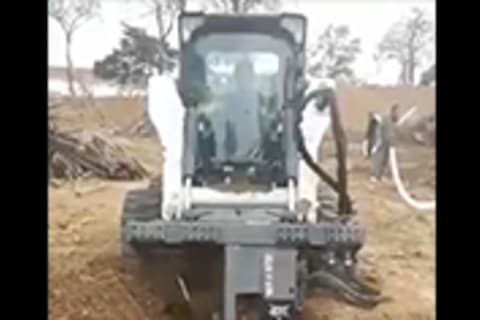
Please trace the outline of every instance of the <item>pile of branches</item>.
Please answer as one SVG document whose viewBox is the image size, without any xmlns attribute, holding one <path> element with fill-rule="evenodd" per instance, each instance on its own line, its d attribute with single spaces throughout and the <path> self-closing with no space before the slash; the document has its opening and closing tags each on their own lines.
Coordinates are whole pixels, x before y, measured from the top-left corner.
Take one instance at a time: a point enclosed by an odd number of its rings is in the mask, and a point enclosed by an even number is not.
<svg viewBox="0 0 480 320">
<path fill-rule="evenodd" d="M 134 180 L 141 179 L 149 175 L 148 171 L 142 166 L 140 162 L 130 155 L 119 145 L 115 143 L 112 138 L 108 138 L 96 133 L 86 137 L 70 132 L 61 132 L 53 126 L 49 127 L 49 175 L 51 178 L 64 179 L 76 179 L 82 177 L 95 177 L 112 180 Z"/>
<path fill-rule="evenodd" d="M 436 118 L 435 114 L 430 114 L 428 115 L 424 115 L 411 120 L 406 124 L 400 127 L 397 134 L 398 140 L 404 142 L 412 142 L 421 145 L 425 146 L 432 147 L 436 145 Z"/>
<path fill-rule="evenodd" d="M 418 143 L 423 145 L 432 146 L 436 145 L 436 120 L 435 113 L 421 118 L 416 124 L 412 135 L 414 140 Z"/>
<path fill-rule="evenodd" d="M 134 121 L 126 126 L 115 131 L 115 134 L 130 136 L 151 137 L 156 135 L 155 129 L 153 125 L 148 117 L 145 116 L 141 118 Z"/>
</svg>

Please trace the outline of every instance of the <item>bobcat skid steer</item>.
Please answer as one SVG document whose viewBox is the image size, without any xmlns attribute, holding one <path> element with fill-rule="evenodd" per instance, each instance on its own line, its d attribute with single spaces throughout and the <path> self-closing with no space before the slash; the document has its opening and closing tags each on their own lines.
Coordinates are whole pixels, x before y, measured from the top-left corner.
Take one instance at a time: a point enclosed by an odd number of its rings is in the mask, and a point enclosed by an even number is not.
<svg viewBox="0 0 480 320">
<path fill-rule="evenodd" d="M 297 319 L 301 314 L 304 301 L 316 287 L 329 289 L 350 302 L 373 307 L 379 300 L 379 292 L 355 279 L 356 257 L 364 242 L 364 230 L 354 221 L 355 213 L 346 191 L 347 181 L 345 166 L 345 139 L 336 104 L 335 91 L 328 89 L 319 89 L 307 94 L 305 75 L 305 45 L 307 22 L 304 16 L 296 14 L 264 15 L 209 15 L 201 13 L 185 12 L 179 16 L 180 71 L 177 87 L 185 108 L 182 165 L 182 187 L 181 208 L 173 217 L 163 212 L 161 186 L 153 185 L 146 189 L 128 191 L 122 216 L 122 251 L 124 256 L 147 257 L 159 255 L 163 264 L 171 264 L 181 280 L 180 285 L 186 301 L 191 301 L 190 291 L 195 290 L 195 279 L 189 278 L 190 270 L 201 272 L 201 280 L 214 282 L 213 276 L 220 279 L 212 294 L 216 301 L 214 313 L 222 320 L 239 320 L 241 312 L 239 305 L 248 300 L 259 319 Z M 306 150 L 300 128 L 302 110 L 314 99 L 320 104 L 331 106 L 332 126 L 337 147 L 338 169 L 338 182 L 319 167 Z M 299 163 L 302 158 L 338 195 L 333 215 L 325 216 L 319 211 L 315 219 L 306 219 L 301 204 L 302 195 L 297 192 Z"/>
</svg>

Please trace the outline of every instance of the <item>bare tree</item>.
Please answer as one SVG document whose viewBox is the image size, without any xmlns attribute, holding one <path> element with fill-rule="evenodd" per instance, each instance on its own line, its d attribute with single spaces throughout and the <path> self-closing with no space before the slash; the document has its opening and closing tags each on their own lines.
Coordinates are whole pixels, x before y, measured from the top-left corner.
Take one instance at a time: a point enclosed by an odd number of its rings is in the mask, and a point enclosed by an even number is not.
<svg viewBox="0 0 480 320">
<path fill-rule="evenodd" d="M 319 36 L 315 46 L 309 50 L 310 61 L 311 61 L 308 71 L 314 76 L 338 79 L 342 77 L 346 78 L 348 81 L 352 81 L 354 77 L 354 73 L 351 66 L 355 60 L 357 56 L 361 51 L 361 44 L 360 39 L 352 36 L 349 27 L 344 25 L 337 26 L 329 25 Z"/>
<path fill-rule="evenodd" d="M 432 65 L 426 70 L 421 74 L 420 85 L 428 86 L 434 84 L 436 80 L 436 65 L 435 63 Z"/>
<path fill-rule="evenodd" d="M 100 8 L 100 0 L 48 0 L 48 15 L 55 20 L 60 26 L 65 35 L 66 45 L 67 79 L 70 93 L 72 97 L 76 97 L 76 93 L 74 85 L 75 80 L 74 73 L 74 67 L 71 52 L 73 37 L 75 31 L 95 16 Z"/>
<path fill-rule="evenodd" d="M 154 69 L 160 72 L 165 71 L 161 69 L 166 66 L 168 70 L 172 70 L 175 66 L 174 61 L 178 59 L 178 51 L 169 46 L 168 42 L 164 42 L 169 61 L 165 61 L 163 57 L 159 54 L 158 45 L 158 38 L 147 33 L 145 29 L 132 26 L 122 22 L 123 28 L 123 34 L 119 42 L 119 46 L 115 48 L 107 55 L 103 58 L 95 61 L 94 66 L 94 75 L 99 78 L 115 83 L 123 87 L 146 88 L 149 77 Z"/>
<path fill-rule="evenodd" d="M 170 60 L 167 51 L 166 39 L 173 29 L 173 27 L 179 13 L 185 10 L 187 0 L 140 0 L 147 8 L 148 12 L 145 14 L 153 14 L 157 26 L 159 54 L 162 56 L 162 66 L 160 66 L 160 71 L 162 72 L 167 69 L 167 65 Z"/>
<path fill-rule="evenodd" d="M 214 9 L 224 13 L 245 14 L 253 11 L 258 8 L 264 8 L 269 10 L 274 11 L 280 6 L 281 0 L 209 0 L 209 4 L 211 4 Z"/>
<path fill-rule="evenodd" d="M 426 12 L 426 11 L 419 8 L 412 8 L 410 14 L 393 24 L 379 44 L 377 56 L 380 60 L 395 60 L 400 64 L 401 70 L 399 82 L 403 84 L 415 85 L 415 73 L 419 67 L 421 67 L 424 59 L 428 55 L 434 41 L 433 37 L 434 33 L 433 31 L 434 27 L 433 22 Z"/>
</svg>

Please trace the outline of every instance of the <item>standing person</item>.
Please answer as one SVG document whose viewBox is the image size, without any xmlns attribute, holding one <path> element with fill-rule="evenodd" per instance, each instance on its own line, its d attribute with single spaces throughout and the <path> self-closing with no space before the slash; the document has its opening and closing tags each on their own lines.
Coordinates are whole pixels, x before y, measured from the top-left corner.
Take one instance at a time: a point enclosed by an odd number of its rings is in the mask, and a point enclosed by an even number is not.
<svg viewBox="0 0 480 320">
<path fill-rule="evenodd" d="M 363 146 L 364 155 L 371 160 L 370 175 L 370 180 L 373 182 L 381 181 L 385 173 L 385 171 L 388 165 L 390 148 L 393 144 L 394 136 L 394 128 L 398 120 L 398 112 L 399 106 L 395 103 L 391 108 L 389 114 L 383 116 L 377 113 L 369 112 L 369 122 Z"/>
<path fill-rule="evenodd" d="M 225 111 L 225 123 L 221 124 L 225 127 L 225 135 L 223 143 L 226 158 L 241 158 L 250 157 L 260 138 L 260 123 L 258 115 L 258 96 L 255 84 L 255 73 L 253 63 L 247 58 L 238 62 L 235 67 L 234 78 L 234 90 L 226 96 Z"/>
</svg>

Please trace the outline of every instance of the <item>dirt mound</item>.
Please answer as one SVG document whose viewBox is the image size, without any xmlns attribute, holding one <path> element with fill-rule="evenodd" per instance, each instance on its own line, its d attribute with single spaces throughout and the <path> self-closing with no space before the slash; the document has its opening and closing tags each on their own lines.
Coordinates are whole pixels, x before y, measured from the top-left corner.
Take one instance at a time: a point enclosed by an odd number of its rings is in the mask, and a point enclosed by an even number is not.
<svg viewBox="0 0 480 320">
<path fill-rule="evenodd" d="M 166 299 L 172 293 L 179 294 L 172 271 L 161 271 L 161 264 L 150 270 L 140 269 L 139 265 L 121 262 L 119 252 L 120 207 L 126 191 L 141 185 L 129 183 L 108 183 L 108 187 L 84 197 L 77 197 L 68 186 L 58 189 L 50 189 L 49 203 L 49 314 L 51 319 L 169 319 L 165 313 Z M 392 297 L 394 301 L 381 305 L 373 311 L 362 311 L 321 296 L 311 299 L 306 306 L 307 319 L 333 319 L 337 320 L 370 319 L 411 319 L 415 318 L 434 319 L 435 313 L 435 222 L 434 215 L 422 215 L 414 212 L 401 201 L 391 183 L 383 187 L 369 184 L 367 178 L 368 165 L 357 155 L 353 153 L 351 164 L 351 191 L 358 204 L 362 219 L 369 230 L 367 247 L 361 253 L 361 265 L 373 282 L 380 286 L 385 294 Z M 411 192 L 419 197 L 435 197 L 433 188 L 418 181 L 423 177 L 434 174 L 434 169 L 428 159 L 434 159 L 430 151 L 421 148 L 413 154 L 405 150 L 400 150 L 402 172 Z M 209 299 L 200 292 L 194 299 Z M 90 186 L 93 182 L 83 182 L 83 187 Z M 182 319 L 177 315 L 174 319 Z"/>
<path fill-rule="evenodd" d="M 417 106 L 418 114 L 434 114 L 436 106 L 436 98 L 434 89 L 426 87 L 417 88 L 409 87 L 388 87 L 372 88 L 364 87 L 360 88 L 356 87 L 344 87 L 339 89 L 339 103 L 342 109 L 342 121 L 348 125 L 346 129 L 351 136 L 363 135 L 366 127 L 367 117 L 369 111 L 384 113 L 388 112 L 391 106 L 396 103 L 400 106 L 399 112 L 402 114 L 408 111 L 413 106 Z"/>
</svg>

